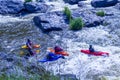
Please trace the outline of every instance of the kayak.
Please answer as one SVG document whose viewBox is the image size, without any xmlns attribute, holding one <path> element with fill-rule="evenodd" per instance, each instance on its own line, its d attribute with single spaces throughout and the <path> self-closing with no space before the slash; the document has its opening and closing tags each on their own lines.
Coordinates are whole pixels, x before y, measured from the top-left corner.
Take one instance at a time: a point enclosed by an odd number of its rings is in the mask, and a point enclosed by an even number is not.
<svg viewBox="0 0 120 80">
<path fill-rule="evenodd" d="M 40 48 L 40 45 L 36 44 L 37 45 L 33 45 L 33 48 Z M 27 49 L 28 47 L 25 45 L 24 44 L 21 48 Z"/>
<path fill-rule="evenodd" d="M 21 55 L 21 56 L 25 54 L 26 54 L 26 53 L 22 51 L 21 50 L 19 54 Z M 40 50 L 35 50 L 35 53 L 38 54 L 40 53 Z"/>
<path fill-rule="evenodd" d="M 49 51 L 54 53 L 57 54 L 64 56 L 69 56 L 69 54 L 67 52 L 63 51 L 55 52 L 55 50 L 51 48 L 48 48 Z"/>
<path fill-rule="evenodd" d="M 42 60 L 38 60 L 38 62 L 42 62 L 55 61 L 59 59 L 59 58 L 63 58 L 63 56 L 59 55 L 55 56 L 53 59 L 49 59 L 45 58 Z"/>
<path fill-rule="evenodd" d="M 91 52 L 88 50 L 81 50 L 82 53 L 90 55 L 99 56 L 109 56 L 109 53 L 105 52 L 98 51 L 92 52 Z"/>
<path fill-rule="evenodd" d="M 60 54 L 64 56 L 69 56 L 69 54 L 68 53 L 64 51 L 59 51 L 61 52 L 55 52 L 55 54 Z"/>
</svg>

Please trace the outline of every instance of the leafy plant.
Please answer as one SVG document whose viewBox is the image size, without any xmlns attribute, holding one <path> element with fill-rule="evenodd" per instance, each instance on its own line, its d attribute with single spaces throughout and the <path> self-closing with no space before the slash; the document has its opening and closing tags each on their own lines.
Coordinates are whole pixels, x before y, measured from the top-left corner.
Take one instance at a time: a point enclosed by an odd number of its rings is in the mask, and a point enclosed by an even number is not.
<svg viewBox="0 0 120 80">
<path fill-rule="evenodd" d="M 25 0 L 25 2 L 32 2 L 32 0 Z"/>
<path fill-rule="evenodd" d="M 69 8 L 68 7 L 64 7 L 64 13 L 67 17 L 70 22 L 71 20 L 72 16 L 71 18 L 71 12 Z"/>
<path fill-rule="evenodd" d="M 108 80 L 106 77 L 102 76 L 100 80 Z"/>
<path fill-rule="evenodd" d="M 72 20 L 71 19 L 70 25 L 70 29 L 73 30 L 77 30 L 82 29 L 82 28 L 84 25 L 83 20 L 81 18 L 77 18 Z"/>
<path fill-rule="evenodd" d="M 103 11 L 99 11 L 95 13 L 97 14 L 95 15 L 103 17 L 105 16 L 105 12 Z"/>
</svg>

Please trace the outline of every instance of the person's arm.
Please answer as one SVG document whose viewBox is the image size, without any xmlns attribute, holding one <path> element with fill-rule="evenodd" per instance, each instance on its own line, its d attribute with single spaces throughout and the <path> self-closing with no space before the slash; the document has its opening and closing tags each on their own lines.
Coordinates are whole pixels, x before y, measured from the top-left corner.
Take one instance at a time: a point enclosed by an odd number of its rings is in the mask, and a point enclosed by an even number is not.
<svg viewBox="0 0 120 80">
<path fill-rule="evenodd" d="M 27 47 L 31 49 L 32 49 L 32 46 L 28 43 L 26 43 Z"/>
</svg>

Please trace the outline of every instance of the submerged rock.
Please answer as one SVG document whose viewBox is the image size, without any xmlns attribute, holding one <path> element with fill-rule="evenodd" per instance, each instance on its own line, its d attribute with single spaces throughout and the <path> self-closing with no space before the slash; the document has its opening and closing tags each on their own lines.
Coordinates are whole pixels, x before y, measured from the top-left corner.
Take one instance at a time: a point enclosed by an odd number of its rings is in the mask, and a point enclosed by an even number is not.
<svg viewBox="0 0 120 80">
<path fill-rule="evenodd" d="M 23 0 L 0 0 L 0 14 L 15 14 L 19 13 L 23 8 L 24 10 L 24 5 L 23 4 L 25 3 L 21 1 Z"/>
<path fill-rule="evenodd" d="M 96 8 L 99 7 L 107 7 L 116 5 L 118 2 L 118 0 L 92 0 L 91 5 Z"/>
<path fill-rule="evenodd" d="M 44 4 L 45 3 L 35 2 L 28 2 L 24 4 L 26 10 L 29 12 L 33 13 L 34 12 L 38 12 L 45 13 L 48 9 L 48 5 Z"/>
<path fill-rule="evenodd" d="M 44 14 L 37 16 L 36 15 L 33 19 L 35 24 L 41 29 L 42 29 L 43 32 L 56 31 L 62 30 L 63 24 L 63 19 L 61 17 L 54 13 L 55 14 L 49 13 L 51 14 L 47 13 L 49 14 Z"/>
</svg>

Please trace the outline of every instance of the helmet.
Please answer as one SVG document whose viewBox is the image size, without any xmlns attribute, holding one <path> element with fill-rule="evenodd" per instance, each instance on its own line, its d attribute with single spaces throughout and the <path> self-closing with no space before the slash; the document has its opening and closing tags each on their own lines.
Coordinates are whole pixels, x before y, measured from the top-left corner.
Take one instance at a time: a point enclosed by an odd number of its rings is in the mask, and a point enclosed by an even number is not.
<svg viewBox="0 0 120 80">
<path fill-rule="evenodd" d="M 59 48 L 61 47 L 55 46 L 54 48 L 55 52 L 63 51 L 63 49 Z"/>
</svg>

